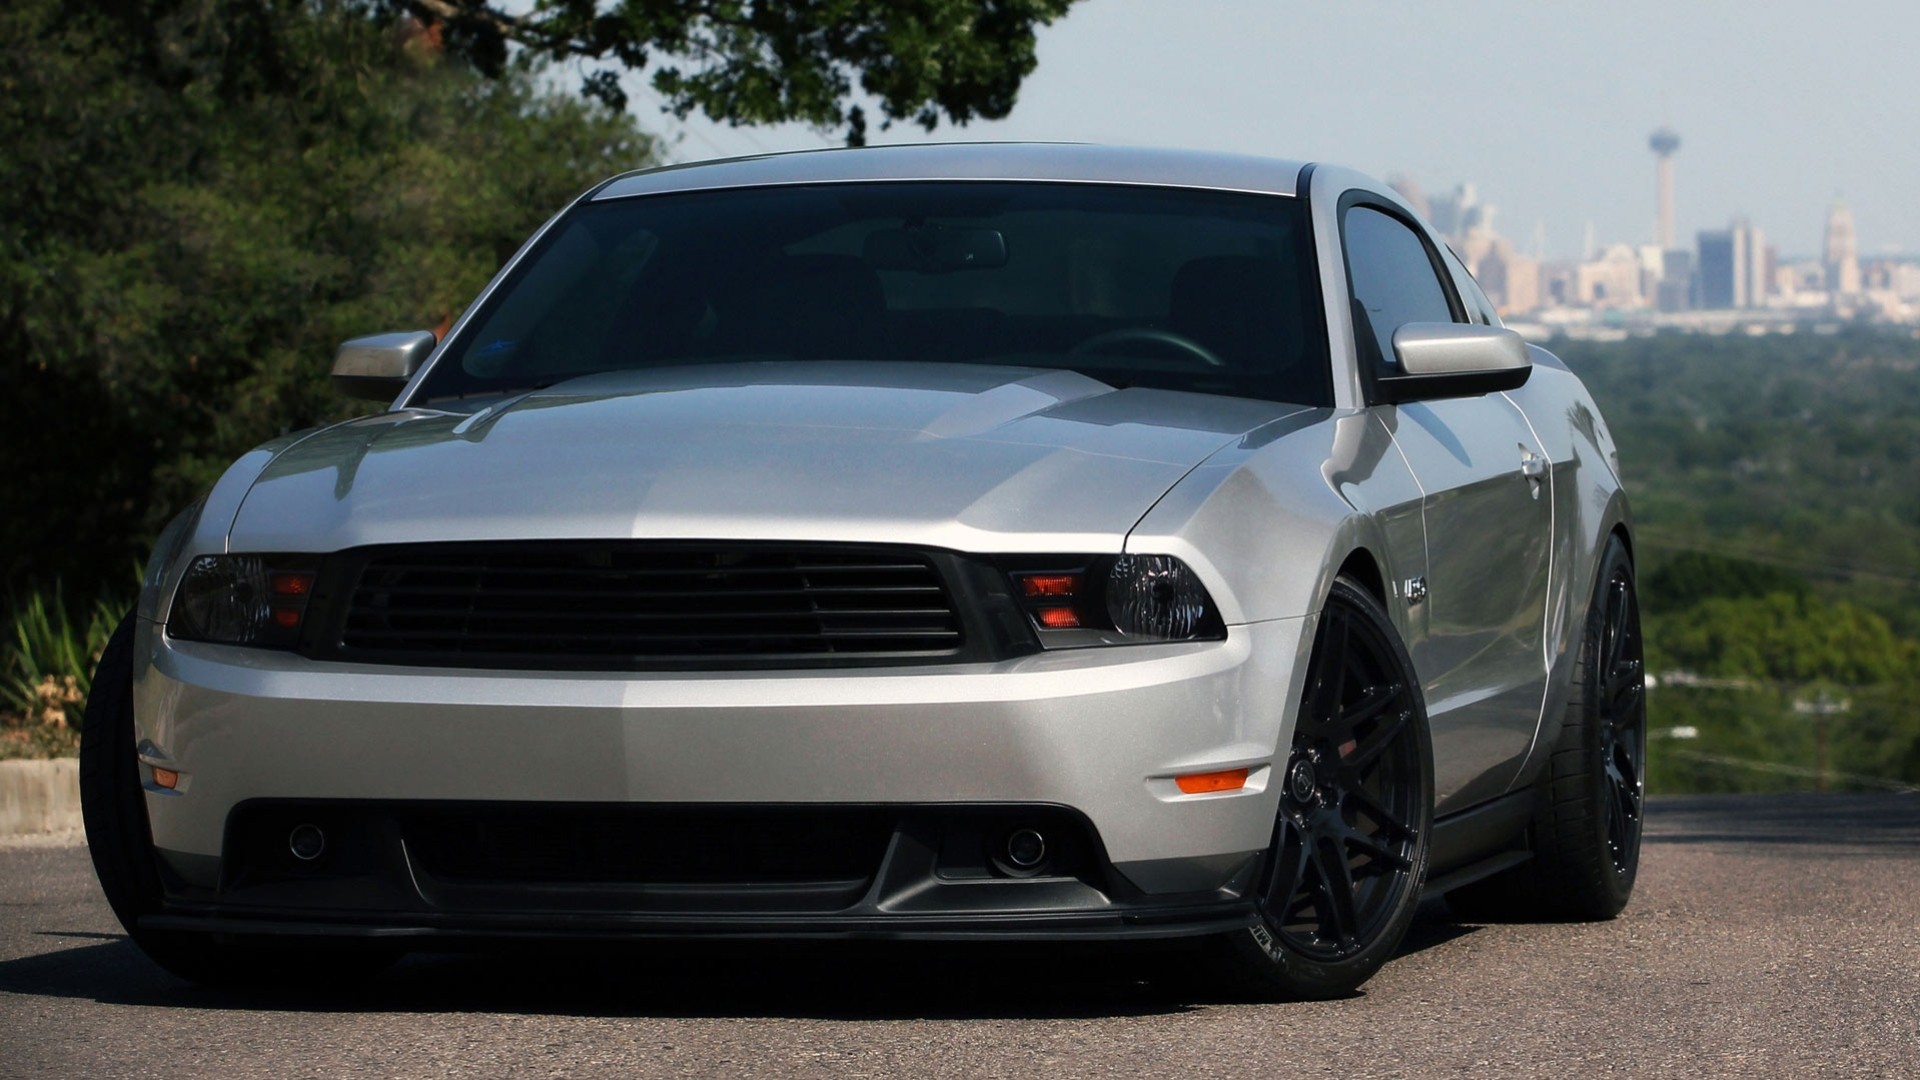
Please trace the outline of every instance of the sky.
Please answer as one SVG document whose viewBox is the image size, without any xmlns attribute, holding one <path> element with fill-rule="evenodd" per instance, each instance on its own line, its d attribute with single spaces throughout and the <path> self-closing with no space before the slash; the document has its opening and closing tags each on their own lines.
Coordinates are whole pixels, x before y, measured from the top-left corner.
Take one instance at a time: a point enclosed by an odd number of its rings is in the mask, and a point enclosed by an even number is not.
<svg viewBox="0 0 1920 1080">
<path fill-rule="evenodd" d="M 1698 230 L 1724 228 L 1734 215 L 1745 215 L 1785 257 L 1818 256 L 1828 209 L 1841 197 L 1853 209 L 1862 256 L 1920 250 L 1920 4 L 1910 0 L 1747 0 L 1593 0 L 1578 5 L 1551 0 L 1083 0 L 1038 37 L 1039 64 L 1007 120 L 941 128 L 930 136 L 910 124 L 869 135 L 871 143 L 964 139 L 1057 140 L 1211 149 L 1336 162 L 1380 176 L 1405 173 L 1433 197 L 1467 181 L 1499 211 L 1494 225 L 1526 252 L 1542 228 L 1548 257 L 1579 256 L 1589 221 L 1599 244 L 1652 242 L 1655 226 L 1655 165 L 1646 137 L 1664 123 L 1683 141 L 1675 160 L 1678 234 L 1686 247 Z M 634 85 L 636 117 L 672 142 L 669 156 L 677 161 L 836 145 L 841 137 L 799 126 L 732 129 L 696 118 L 686 124 L 656 112 L 658 98 Z"/>
</svg>

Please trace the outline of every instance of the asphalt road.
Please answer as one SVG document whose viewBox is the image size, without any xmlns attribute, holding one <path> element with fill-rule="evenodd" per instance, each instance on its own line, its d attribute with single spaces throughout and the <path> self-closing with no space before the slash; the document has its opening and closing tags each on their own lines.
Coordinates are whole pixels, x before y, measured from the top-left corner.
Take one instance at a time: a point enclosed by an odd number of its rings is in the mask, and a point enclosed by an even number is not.
<svg viewBox="0 0 1920 1080">
<path fill-rule="evenodd" d="M 1149 956 L 1063 949 L 886 947 L 499 958 L 409 958 L 354 998 L 265 1001 L 198 990 L 161 973 L 126 942 L 99 895 L 81 846 L 0 846 L 0 1076 L 781 1076 L 802 1077 L 1341 1076 L 1920 1076 L 1920 796 L 1704 797 L 1655 803 L 1637 898 L 1617 922 L 1583 925 L 1475 925 L 1450 922 L 1442 905 L 1428 905 L 1403 953 L 1353 999 L 1308 1005 L 1201 999 L 1133 976 Z"/>
</svg>

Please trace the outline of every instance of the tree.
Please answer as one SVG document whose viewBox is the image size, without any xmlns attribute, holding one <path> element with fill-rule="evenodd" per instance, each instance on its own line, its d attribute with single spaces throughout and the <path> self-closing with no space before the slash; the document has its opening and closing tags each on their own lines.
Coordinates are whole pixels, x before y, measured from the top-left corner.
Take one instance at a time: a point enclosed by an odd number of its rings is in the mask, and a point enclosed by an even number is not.
<svg viewBox="0 0 1920 1080">
<path fill-rule="evenodd" d="M 1898 637 L 1881 616 L 1844 601 L 1827 602 L 1808 596 L 1777 592 L 1758 597 L 1713 597 L 1649 623 L 1656 663 L 1700 674 L 1778 684 L 1831 683 L 1846 686 L 1910 680 L 1920 673 L 1920 644 Z"/>
<path fill-rule="evenodd" d="M 1711 598 L 1739 599 L 1761 597 L 1775 592 L 1803 598 L 1811 591 L 1804 578 L 1787 570 L 1728 556 L 1706 552 L 1683 551 L 1664 561 L 1644 579 L 1642 591 L 1649 609 L 1659 611 L 1680 611 Z"/>
<path fill-rule="evenodd" d="M 131 564 L 165 520 L 200 494 L 235 456 L 268 437 L 348 415 L 356 406 L 331 393 L 326 376 L 331 349 L 343 338 L 377 330 L 434 327 L 458 312 L 538 223 L 599 177 L 654 162 L 652 143 L 626 116 L 548 89 L 528 63 L 487 79 L 446 58 L 429 28 L 365 5 L 321 0 L 170 0 L 102 5 L 56 0 L 19 0 L 0 7 L 0 393 L 15 409 L 0 429 L 0 551 L 10 594 L 66 583 L 66 596 L 82 603 L 106 585 L 124 596 Z"/>
<path fill-rule="evenodd" d="M 526 13 L 490 0 L 392 0 L 419 18 L 445 26 L 448 45 L 489 75 L 504 69 L 511 44 L 552 59 L 586 61 L 583 91 L 620 109 L 627 104 L 619 74 L 652 66 L 651 85 L 682 120 L 696 110 L 731 125 L 802 121 L 823 129 L 843 129 L 850 146 L 864 144 L 868 126 L 864 107 L 853 100 L 855 86 L 879 104 L 883 129 L 906 120 L 933 131 L 943 117 L 956 124 L 1008 115 L 1023 79 L 1035 69 L 1035 29 L 1063 16 L 1076 0 L 623 0 L 540 0 Z"/>
</svg>

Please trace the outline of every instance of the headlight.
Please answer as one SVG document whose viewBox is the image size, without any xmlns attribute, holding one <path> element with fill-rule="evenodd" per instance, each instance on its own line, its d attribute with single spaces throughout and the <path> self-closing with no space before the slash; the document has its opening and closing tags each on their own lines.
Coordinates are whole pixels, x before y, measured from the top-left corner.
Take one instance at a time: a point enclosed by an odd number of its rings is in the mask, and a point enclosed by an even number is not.
<svg viewBox="0 0 1920 1080">
<path fill-rule="evenodd" d="M 170 612 L 167 631 L 174 638 L 229 644 L 289 648 L 298 643 L 315 580 L 315 560 L 306 556 L 208 555 L 195 558 L 183 577 Z"/>
<path fill-rule="evenodd" d="M 1014 587 L 1013 594 L 1027 613 L 1042 645 L 1049 649 L 1098 645 L 1224 639 L 1226 629 L 1207 591 L 1189 567 L 1175 557 L 1163 555 L 1124 555 L 1120 556 L 1026 556 L 1001 559 Z"/>
<path fill-rule="evenodd" d="M 1161 555 L 1127 555 L 1114 560 L 1106 588 L 1107 609 L 1116 629 L 1126 635 L 1157 640 L 1183 640 L 1193 638 L 1212 607 L 1210 599 L 1194 573 L 1179 559 Z"/>
</svg>

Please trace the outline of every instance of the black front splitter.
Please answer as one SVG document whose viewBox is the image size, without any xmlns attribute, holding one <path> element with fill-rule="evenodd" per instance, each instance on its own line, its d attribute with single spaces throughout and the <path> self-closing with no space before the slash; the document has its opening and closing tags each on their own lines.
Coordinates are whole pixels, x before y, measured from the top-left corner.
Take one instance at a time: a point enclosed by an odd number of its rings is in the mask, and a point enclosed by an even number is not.
<svg viewBox="0 0 1920 1080">
<path fill-rule="evenodd" d="M 1222 934 L 1251 926 L 1257 917 L 1250 901 L 1140 911 L 888 916 L 678 915 L 671 914 L 591 915 L 572 913 L 453 915 L 409 913 L 386 918 L 362 911 L 346 917 L 324 913 L 248 912 L 220 909 L 170 910 L 141 917 L 141 930 L 251 938 L 369 940 L 410 943 L 419 948 L 480 947 L 489 942 L 647 940 L 714 941 L 740 940 L 1085 941 L 1153 940 Z"/>
</svg>

